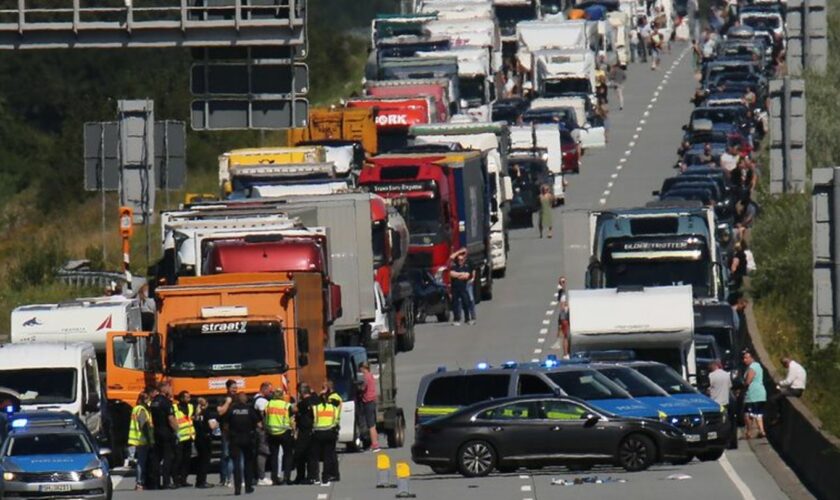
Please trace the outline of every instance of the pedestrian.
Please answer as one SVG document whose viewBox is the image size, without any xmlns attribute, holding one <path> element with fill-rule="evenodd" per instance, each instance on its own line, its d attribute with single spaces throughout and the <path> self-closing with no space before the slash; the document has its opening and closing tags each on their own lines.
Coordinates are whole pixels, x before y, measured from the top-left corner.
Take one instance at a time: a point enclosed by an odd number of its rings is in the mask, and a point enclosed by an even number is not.
<svg viewBox="0 0 840 500">
<path fill-rule="evenodd" d="M 568 358 L 570 354 L 569 329 L 570 325 L 569 318 L 567 282 L 565 276 L 560 276 L 558 283 L 557 295 L 558 309 L 558 339 L 553 348 L 558 349 L 562 349 L 564 358 Z"/>
<path fill-rule="evenodd" d="M 744 351 L 743 358 L 743 362 L 746 368 L 745 375 L 745 384 L 747 388 L 745 399 L 745 439 L 752 439 L 752 427 L 757 427 L 759 439 L 765 437 L 765 432 L 763 420 L 764 408 L 767 399 L 763 376 L 763 369 L 759 363 L 755 361 L 750 351 Z"/>
<path fill-rule="evenodd" d="M 733 171 L 737 168 L 739 155 L 737 142 L 732 141 L 727 144 L 725 152 L 720 155 L 720 165 L 728 179 L 731 178 Z"/>
<path fill-rule="evenodd" d="M 757 178 L 753 164 L 745 155 L 739 157 L 736 168 L 731 175 L 731 180 L 738 202 L 745 206 L 751 202 L 752 191 L 755 187 L 757 183 Z"/>
<path fill-rule="evenodd" d="M 295 450 L 296 477 L 294 483 L 297 484 L 314 484 L 316 475 L 316 471 L 309 467 L 309 457 L 311 453 L 312 443 L 312 436 L 314 421 L 314 408 L 318 403 L 317 396 L 313 394 L 309 385 L 303 382 L 299 387 L 298 393 L 300 397 L 295 413 L 295 421 L 297 434 Z"/>
<path fill-rule="evenodd" d="M 225 416 L 233 469 L 234 495 L 241 495 L 243 482 L 245 486 L 245 493 L 252 493 L 254 489 L 255 464 L 257 440 L 257 430 L 262 424 L 259 414 L 253 406 L 248 404 L 247 394 L 237 393 L 235 401 L 231 404 Z"/>
<path fill-rule="evenodd" d="M 211 446 L 213 433 L 219 426 L 218 420 L 210 408 L 208 402 L 205 398 L 200 397 L 197 400 L 196 410 L 194 418 L 195 436 L 195 444 L 197 456 L 197 472 L 196 476 L 195 487 L 201 489 L 206 489 L 211 488 L 214 486 L 206 481 L 211 458 Z"/>
<path fill-rule="evenodd" d="M 639 51 L 640 61 L 643 63 L 647 63 L 647 59 L 650 51 L 650 43 L 651 27 L 645 16 L 644 16 L 639 19 L 637 24 L 639 31 L 640 38 L 639 41 Z"/>
<path fill-rule="evenodd" d="M 173 409 L 177 423 L 177 436 L 178 444 L 176 448 L 175 458 L 176 468 L 176 479 L 178 486 L 186 487 L 193 486 L 186 481 L 190 471 L 193 444 L 195 439 L 194 412 L 194 407 L 191 401 L 190 393 L 187 391 L 181 391 L 174 405 Z"/>
<path fill-rule="evenodd" d="M 269 486 L 273 484 L 273 481 L 265 476 L 266 467 L 269 461 L 270 451 L 265 426 L 257 430 L 258 442 L 256 460 L 256 484 L 262 486 Z M 266 415 L 265 411 L 274 391 L 273 385 L 269 382 L 263 382 L 260 387 L 259 393 L 254 397 L 254 407 L 258 412 L 264 422 Z"/>
<path fill-rule="evenodd" d="M 638 54 L 640 58 L 639 51 L 639 30 L 637 26 L 633 26 L 629 32 L 630 46 L 630 62 L 635 64 L 636 60 Z"/>
<path fill-rule="evenodd" d="M 269 449 L 269 463 L 272 485 L 291 484 L 291 474 L 294 462 L 295 443 L 292 425 L 292 417 L 293 409 L 291 404 L 284 399 L 284 391 L 279 387 L 272 395 L 265 408 L 265 428 Z M 278 458 L 282 450 L 282 461 Z M 282 469 L 282 480 L 279 473 Z"/>
<path fill-rule="evenodd" d="M 312 447 L 309 454 L 310 471 L 314 471 L 313 481 L 318 482 L 319 476 L 322 485 L 327 485 L 333 480 L 337 480 L 338 472 L 336 449 L 340 411 L 340 404 L 329 398 L 329 390 L 325 383 L 320 393 L 317 404 L 312 408 L 314 420 L 313 429 Z M 323 472 L 319 474 L 319 460 L 323 460 Z"/>
<path fill-rule="evenodd" d="M 136 465 L 136 475 L 135 490 L 142 491 L 146 483 L 146 479 L 148 475 L 149 455 L 150 448 L 154 445 L 154 433 L 153 422 L 149 407 L 150 400 L 149 395 L 145 390 L 138 395 L 136 406 L 132 410 L 130 417 L 130 421 L 127 446 L 132 447 Z"/>
<path fill-rule="evenodd" d="M 714 360 L 709 365 L 709 386 L 708 393 L 710 398 L 720 405 L 727 408 L 730 404 L 730 400 L 732 388 L 732 383 L 730 373 L 722 368 L 722 363 L 718 360 Z"/>
<path fill-rule="evenodd" d="M 712 167 L 716 166 L 712 152 L 711 143 L 705 143 L 703 147 L 703 151 L 699 157 L 700 163 L 707 167 Z"/>
<path fill-rule="evenodd" d="M 781 357 L 781 362 L 787 371 L 787 375 L 785 379 L 779 382 L 777 387 L 783 396 L 800 398 L 806 389 L 807 373 L 803 366 L 794 360 L 788 355 Z"/>
<path fill-rule="evenodd" d="M 148 284 L 143 284 L 138 291 L 137 298 L 140 306 L 141 324 L 141 328 L 145 331 L 153 331 L 154 329 L 156 309 L 156 304 L 153 298 L 149 296 L 149 288 Z"/>
<path fill-rule="evenodd" d="M 610 70 L 609 77 L 610 86 L 614 89 L 618 97 L 619 103 L 619 110 L 623 110 L 624 101 L 623 90 L 623 86 L 626 81 L 626 66 L 618 63 L 612 65 Z"/>
<path fill-rule="evenodd" d="M 471 266 L 467 260 L 467 251 L 465 247 L 455 252 L 450 256 L 450 276 L 452 300 L 453 318 L 452 326 L 460 326 L 462 311 L 465 321 L 470 325 L 475 324 L 474 307 L 468 290 L 469 284 L 474 278 L 474 272 Z"/>
<path fill-rule="evenodd" d="M 730 263 L 730 269 L 732 286 L 733 290 L 740 290 L 743 284 L 743 280 L 747 274 L 747 257 L 746 253 L 747 245 L 746 241 L 740 240 L 734 244 L 734 251 Z"/>
<path fill-rule="evenodd" d="M 652 60 L 651 69 L 655 71 L 660 62 L 664 39 L 662 35 L 659 31 L 656 23 L 652 23 L 652 26 L 650 38 L 650 45 Z"/>
<path fill-rule="evenodd" d="M 229 439 L 222 428 L 221 435 L 221 447 L 220 464 L 219 468 L 220 472 L 220 486 L 231 487 L 232 461 L 230 451 Z M 228 379 L 225 384 L 227 393 L 222 404 L 217 407 L 217 413 L 220 419 L 226 419 L 227 413 L 237 397 L 238 389 L 238 383 L 232 379 Z"/>
<path fill-rule="evenodd" d="M 595 80 L 596 86 L 595 91 L 598 105 L 608 103 L 608 87 L 607 74 L 605 68 L 606 64 L 602 59 L 595 71 Z"/>
<path fill-rule="evenodd" d="M 540 238 L 543 238 L 544 231 L 547 231 L 547 237 L 552 239 L 553 221 L 553 215 L 552 211 L 555 203 L 555 198 L 548 185 L 543 183 L 540 187 L 540 192 L 539 197 L 540 205 L 538 217 L 539 217 L 538 225 Z"/>
<path fill-rule="evenodd" d="M 377 402 L 377 382 L 371 371 L 368 361 L 364 361 L 359 364 L 359 369 L 362 374 L 362 387 L 360 393 L 360 407 L 357 413 L 360 419 L 362 428 L 368 433 L 370 449 L 375 453 L 382 451 L 378 439 L 378 434 L 376 426 L 377 416 L 376 406 Z"/>
<path fill-rule="evenodd" d="M 172 489 L 177 489 L 178 485 L 175 476 L 178 472 L 174 469 L 177 440 L 177 434 L 178 426 L 172 402 L 172 389 L 169 381 L 160 381 L 157 388 L 158 393 L 149 405 L 154 429 L 154 443 L 155 457 L 150 468 L 153 472 L 154 484 L 155 488 Z"/>
</svg>

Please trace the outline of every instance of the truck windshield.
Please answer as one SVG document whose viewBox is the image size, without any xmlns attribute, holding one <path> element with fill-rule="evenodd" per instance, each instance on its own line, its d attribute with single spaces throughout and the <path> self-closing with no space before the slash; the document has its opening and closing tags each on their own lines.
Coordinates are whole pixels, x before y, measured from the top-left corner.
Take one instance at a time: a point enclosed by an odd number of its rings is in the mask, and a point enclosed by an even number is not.
<svg viewBox="0 0 840 500">
<path fill-rule="evenodd" d="M 641 365 L 633 367 L 640 373 L 651 380 L 671 395 L 680 394 L 695 394 L 697 391 L 689 384 L 676 372 L 672 369 L 663 365 Z"/>
<path fill-rule="evenodd" d="M 468 107 L 472 107 L 486 104 L 485 93 L 485 78 L 482 74 L 477 76 L 463 76 L 459 77 L 459 92 L 460 98 L 466 100 Z"/>
<path fill-rule="evenodd" d="M 629 368 L 621 367 L 613 367 L 609 368 L 598 368 L 599 372 L 605 375 L 615 383 L 634 397 L 664 397 L 669 395 L 664 390 L 637 372 Z"/>
<path fill-rule="evenodd" d="M 66 404 L 74 402 L 76 398 L 77 372 L 76 368 L 38 368 L 36 369 L 22 369 L 0 370 L 0 387 L 6 387 L 17 391 L 21 396 L 21 404 L 26 405 L 51 404 Z"/>
<path fill-rule="evenodd" d="M 584 370 L 551 372 L 546 375 L 562 390 L 568 395 L 585 400 L 618 399 L 629 399 L 630 395 L 614 384 L 609 378 L 594 370 Z"/>
<path fill-rule="evenodd" d="M 681 240 L 673 241 L 659 241 L 643 239 L 634 240 L 624 239 L 609 239 L 604 246 L 603 255 L 604 286 L 610 288 L 625 286 L 655 286 L 692 285 L 694 297 L 709 297 L 711 289 L 711 265 L 705 243 L 699 239 L 694 242 Z"/>
<path fill-rule="evenodd" d="M 543 97 L 556 97 L 565 95 L 570 93 L 575 94 L 583 93 L 587 94 L 592 93 L 591 83 L 588 78 L 563 78 L 544 82 L 543 89 Z"/>
<path fill-rule="evenodd" d="M 93 454 L 92 447 L 85 436 L 80 433 L 39 433 L 37 434 L 11 437 L 6 450 L 5 456 L 61 455 L 68 454 Z"/>
<path fill-rule="evenodd" d="M 713 336 L 717 344 L 722 351 L 732 351 L 732 330 L 725 328 L 695 327 L 695 333 L 697 334 Z"/>
<path fill-rule="evenodd" d="M 442 232 L 439 202 L 437 199 L 413 198 L 408 198 L 408 227 L 412 242 L 414 242 L 416 237 L 438 236 Z"/>
<path fill-rule="evenodd" d="M 167 354 L 169 373 L 178 375 L 206 376 L 220 374 L 230 374 L 249 375 L 283 373 L 287 368 L 283 330 L 278 322 L 251 322 L 243 320 L 221 322 L 178 325 L 170 328 L 167 344 Z"/>
</svg>

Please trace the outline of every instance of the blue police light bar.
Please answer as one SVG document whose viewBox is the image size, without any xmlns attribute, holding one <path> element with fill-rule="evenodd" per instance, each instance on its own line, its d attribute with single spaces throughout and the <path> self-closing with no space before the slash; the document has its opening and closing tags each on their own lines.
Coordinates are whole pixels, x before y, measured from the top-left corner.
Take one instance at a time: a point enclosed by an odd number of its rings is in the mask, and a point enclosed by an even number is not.
<svg viewBox="0 0 840 500">
<path fill-rule="evenodd" d="M 17 419 L 12 421 L 11 426 L 13 428 L 21 428 L 25 427 L 28 423 L 28 419 Z"/>
<path fill-rule="evenodd" d="M 5 412 L 9 414 L 15 413 L 14 412 L 15 409 L 13 405 L 9 405 L 5 407 Z"/>
<path fill-rule="evenodd" d="M 491 366 L 486 362 L 481 362 L 476 365 L 476 369 L 483 370 L 487 369 Z"/>
<path fill-rule="evenodd" d="M 507 361 L 502 364 L 502 368 L 513 369 L 511 368 L 516 368 L 518 365 L 516 361 L 514 361 L 510 360 L 512 361 Z"/>
</svg>

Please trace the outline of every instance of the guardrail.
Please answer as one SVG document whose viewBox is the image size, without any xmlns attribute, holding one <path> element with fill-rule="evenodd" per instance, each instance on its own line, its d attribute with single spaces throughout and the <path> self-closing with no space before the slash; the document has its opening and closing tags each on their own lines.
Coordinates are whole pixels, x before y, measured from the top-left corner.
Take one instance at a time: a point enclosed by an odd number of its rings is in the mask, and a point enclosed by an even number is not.
<svg viewBox="0 0 840 500">
<path fill-rule="evenodd" d="M 100 271 L 75 271 L 61 269 L 56 272 L 56 277 L 62 282 L 70 286 L 83 287 L 98 287 L 103 289 L 109 286 L 112 282 L 116 283 L 125 289 L 127 283 L 124 273 Z"/>
</svg>

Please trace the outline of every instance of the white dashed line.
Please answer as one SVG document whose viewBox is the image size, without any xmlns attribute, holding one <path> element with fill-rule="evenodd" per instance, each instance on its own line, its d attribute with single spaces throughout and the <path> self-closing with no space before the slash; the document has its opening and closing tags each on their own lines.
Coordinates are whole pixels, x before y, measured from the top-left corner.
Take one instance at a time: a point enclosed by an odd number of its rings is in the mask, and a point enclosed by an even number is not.
<svg viewBox="0 0 840 500">
<path fill-rule="evenodd" d="M 621 163 L 625 163 L 627 160 L 626 158 L 622 158 L 618 161 Z M 622 165 L 618 165 L 617 168 L 621 166 Z"/>
<path fill-rule="evenodd" d="M 636 143 L 634 142 L 636 141 L 632 141 L 627 145 L 632 148 L 633 147 L 634 147 Z"/>
<path fill-rule="evenodd" d="M 622 165 L 618 165 L 616 168 L 617 170 L 621 170 L 623 167 Z"/>
<path fill-rule="evenodd" d="M 546 325 L 550 324 L 550 320 L 543 320 L 543 324 Z"/>
<path fill-rule="evenodd" d="M 539 330 L 540 335 L 544 335 L 548 333 L 548 329 L 547 328 L 543 328 Z"/>
<path fill-rule="evenodd" d="M 626 156 L 629 156 L 632 152 L 633 151 L 629 149 L 624 152 L 625 157 Z"/>
<path fill-rule="evenodd" d="M 519 478 L 522 479 L 529 479 L 529 476 L 527 475 L 520 475 Z"/>
<path fill-rule="evenodd" d="M 642 119 L 639 123 L 644 125 L 645 123 L 646 125 L 646 120 Z"/>
<path fill-rule="evenodd" d="M 554 311 L 552 310 L 547 310 L 546 313 L 547 316 L 549 316 L 553 315 Z"/>
<path fill-rule="evenodd" d="M 643 114 L 643 116 L 647 117 L 648 115 L 649 117 L 650 112 L 648 111 L 644 111 Z"/>
<path fill-rule="evenodd" d="M 539 343 L 543 343 L 545 342 L 545 338 L 543 337 L 541 337 L 537 339 L 538 344 Z"/>
<path fill-rule="evenodd" d="M 609 190 L 605 190 L 603 193 L 604 196 L 609 196 L 610 192 Z"/>
<path fill-rule="evenodd" d="M 653 94 L 654 97 L 658 97 L 660 92 L 659 91 L 655 91 Z"/>
<path fill-rule="evenodd" d="M 532 486 L 530 485 L 522 485 L 521 487 L 521 491 L 525 492 L 529 492 L 532 491 Z"/>
<path fill-rule="evenodd" d="M 532 358 L 531 361 L 533 363 L 539 363 L 540 360 L 537 358 Z"/>
<path fill-rule="evenodd" d="M 328 499 L 328 494 L 324 493 L 321 493 L 317 495 L 317 499 L 320 500 L 324 500 Z"/>
<path fill-rule="evenodd" d="M 609 182 L 608 182 L 607 186 L 610 188 L 612 188 L 614 184 L 615 183 L 611 181 Z"/>
<path fill-rule="evenodd" d="M 534 350 L 534 354 L 540 354 L 542 353 L 542 349 L 538 348 Z"/>
<path fill-rule="evenodd" d="M 606 200 L 605 198 L 601 198 L 599 201 L 599 202 L 601 205 L 605 205 L 606 204 Z"/>
<path fill-rule="evenodd" d="M 611 178 L 615 179 L 616 177 L 617 179 L 618 175 L 617 173 L 613 173 L 612 175 L 611 173 Z"/>
<path fill-rule="evenodd" d="M 551 301 L 550 302 L 550 306 L 554 306 L 558 305 L 558 301 L 554 300 L 553 300 Z"/>
<path fill-rule="evenodd" d="M 657 98 L 653 98 L 651 102 L 656 102 L 657 100 Z"/>
</svg>

